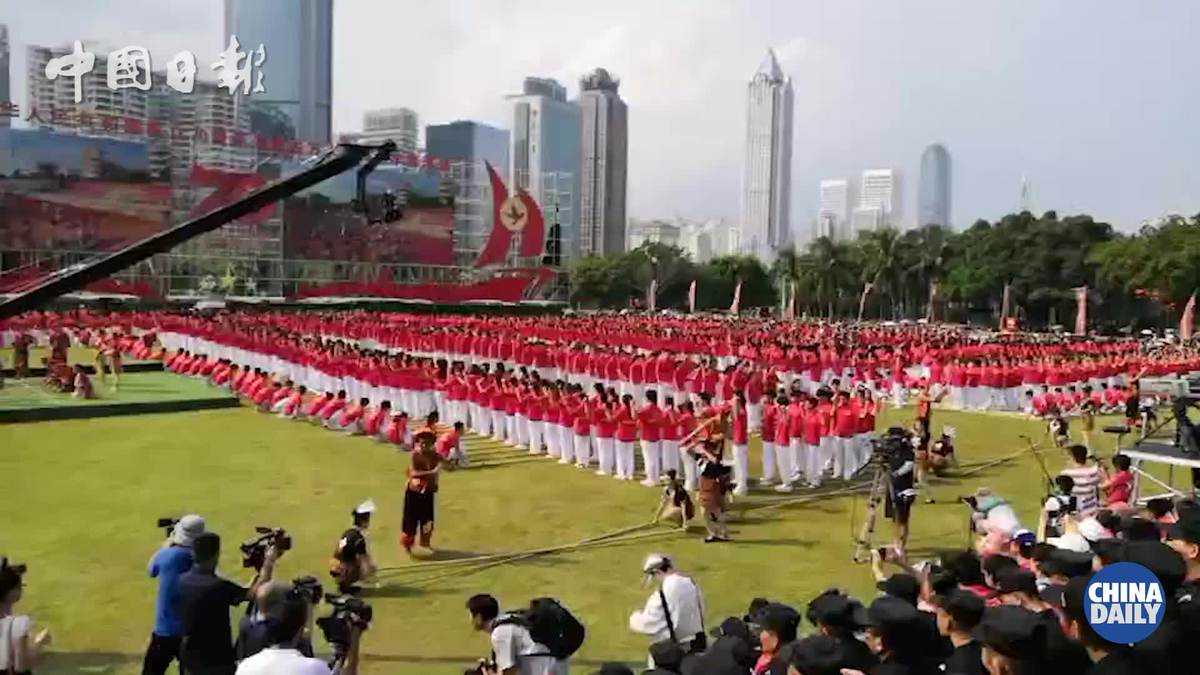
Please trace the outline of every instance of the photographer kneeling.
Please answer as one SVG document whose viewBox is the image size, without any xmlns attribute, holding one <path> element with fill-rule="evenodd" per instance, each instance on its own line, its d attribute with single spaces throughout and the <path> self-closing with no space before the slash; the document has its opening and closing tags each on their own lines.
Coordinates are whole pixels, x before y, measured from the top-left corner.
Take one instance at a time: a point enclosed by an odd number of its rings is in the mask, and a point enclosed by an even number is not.
<svg viewBox="0 0 1200 675">
<path fill-rule="evenodd" d="M 478 594 L 471 597 L 466 604 L 476 630 L 488 633 L 492 650 L 489 661 L 482 661 L 475 669 L 467 671 L 479 675 L 567 675 L 568 662 L 559 660 L 552 654 L 550 646 L 535 641 L 527 621 L 512 613 L 500 614 L 498 601 L 489 594 Z"/>
<path fill-rule="evenodd" d="M 333 671 L 322 661 L 312 657 L 311 644 L 308 636 L 313 611 L 310 584 L 295 585 L 279 582 L 272 582 L 263 586 L 259 598 L 259 613 L 263 616 L 264 636 L 267 646 L 243 661 L 237 666 L 236 675 L 330 675 Z M 361 630 L 351 624 L 348 646 L 342 664 L 337 672 L 341 675 L 356 675 L 358 665 Z"/>
</svg>

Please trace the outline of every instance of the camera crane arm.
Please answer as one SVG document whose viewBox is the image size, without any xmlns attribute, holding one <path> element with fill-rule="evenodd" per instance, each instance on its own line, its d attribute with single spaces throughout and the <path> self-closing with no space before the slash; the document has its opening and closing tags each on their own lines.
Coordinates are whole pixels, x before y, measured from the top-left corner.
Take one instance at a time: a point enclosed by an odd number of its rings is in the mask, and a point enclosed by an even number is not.
<svg viewBox="0 0 1200 675">
<path fill-rule="evenodd" d="M 314 165 L 286 178 L 274 182 L 238 200 L 137 242 L 66 273 L 56 275 L 36 286 L 0 304 L 0 319 L 8 318 L 41 306 L 64 294 L 80 289 L 89 283 L 114 274 L 156 254 L 165 252 L 197 236 L 217 229 L 237 219 L 290 196 L 358 165 L 364 158 L 373 153 L 371 169 L 390 154 L 394 144 L 377 147 L 341 144 Z"/>
</svg>

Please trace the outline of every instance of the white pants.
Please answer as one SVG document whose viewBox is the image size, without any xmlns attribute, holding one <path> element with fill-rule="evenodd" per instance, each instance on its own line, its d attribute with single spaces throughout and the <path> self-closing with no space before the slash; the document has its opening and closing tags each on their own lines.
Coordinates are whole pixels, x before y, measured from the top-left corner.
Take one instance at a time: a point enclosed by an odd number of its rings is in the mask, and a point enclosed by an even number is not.
<svg viewBox="0 0 1200 675">
<path fill-rule="evenodd" d="M 615 458 L 616 468 L 616 476 L 622 479 L 629 480 L 633 478 L 634 466 L 634 450 L 632 441 L 626 441 L 618 440 L 615 442 L 616 454 Z"/>
<path fill-rule="evenodd" d="M 774 443 L 769 441 L 764 440 L 762 444 L 762 481 L 769 482 L 776 480 L 776 465 L 774 451 Z"/>
<path fill-rule="evenodd" d="M 748 428 L 750 432 L 760 431 L 762 424 L 762 415 L 763 407 L 761 403 L 748 403 L 747 408 L 747 414 Z"/>
<path fill-rule="evenodd" d="M 656 483 L 660 480 L 661 458 L 661 448 L 660 441 L 653 441 L 641 440 L 641 448 L 644 465 L 644 469 L 646 476 L 646 481 Z"/>
<path fill-rule="evenodd" d="M 805 468 L 806 480 L 809 485 L 816 486 L 820 486 L 824 463 L 823 455 L 820 444 L 812 444 L 805 442 L 805 446 L 806 464 Z"/>
<path fill-rule="evenodd" d="M 505 432 L 506 428 L 505 415 L 503 411 L 495 410 L 491 411 L 492 429 L 492 435 L 495 440 L 501 441 L 505 440 Z"/>
<path fill-rule="evenodd" d="M 854 463 L 856 455 L 854 437 L 836 437 L 836 451 L 834 457 L 834 477 L 840 476 L 845 480 L 850 480 L 854 472 L 855 468 Z"/>
<path fill-rule="evenodd" d="M 748 494 L 749 468 L 749 451 L 747 445 L 735 445 L 733 447 L 733 479 L 736 484 L 734 493 L 739 496 Z"/>
<path fill-rule="evenodd" d="M 662 469 L 664 473 L 669 470 L 673 470 L 678 473 L 680 461 L 679 440 L 665 440 L 660 440 L 661 450 Z"/>
<path fill-rule="evenodd" d="M 529 451 L 530 454 L 539 455 L 543 453 L 543 422 L 540 420 L 526 420 Z"/>
<path fill-rule="evenodd" d="M 801 437 L 793 437 L 790 442 L 790 448 L 792 464 L 791 465 L 792 472 L 791 477 L 791 482 L 801 481 L 805 478 L 804 474 L 807 468 L 807 447 Z"/>
<path fill-rule="evenodd" d="M 836 438 L 831 436 L 825 436 L 821 438 L 818 448 L 818 452 L 813 454 L 817 455 L 815 464 L 815 474 L 808 477 L 810 483 L 815 486 L 819 486 L 822 480 L 825 467 L 833 461 L 836 450 Z"/>
<path fill-rule="evenodd" d="M 511 445 L 520 445 L 519 438 L 517 432 L 517 419 L 516 415 L 509 415 L 505 414 L 505 440 Z"/>
<path fill-rule="evenodd" d="M 905 402 L 905 392 L 904 385 L 899 382 L 893 382 L 892 387 L 892 392 L 893 406 L 897 409 L 902 408 Z"/>
<path fill-rule="evenodd" d="M 949 391 L 950 406 L 957 409 L 964 409 L 966 405 L 965 388 L 961 386 L 950 386 Z"/>
<path fill-rule="evenodd" d="M 613 474 L 614 469 L 614 454 L 615 448 L 614 439 L 610 437 L 599 437 L 596 439 L 598 462 L 599 468 L 597 473 L 605 475 Z"/>
<path fill-rule="evenodd" d="M 591 440 L 589 435 L 584 435 L 574 434 L 575 465 L 582 467 L 586 467 L 590 465 L 590 442 Z"/>
<path fill-rule="evenodd" d="M 568 427 L 559 425 L 558 429 L 560 448 L 560 458 L 559 462 L 563 464 L 568 464 L 572 462 L 574 458 L 574 434 L 572 429 Z"/>
<path fill-rule="evenodd" d="M 546 449 L 546 454 L 551 457 L 556 458 L 560 456 L 560 446 L 558 429 L 558 425 L 550 422 L 543 422 L 544 442 Z"/>
<path fill-rule="evenodd" d="M 790 444 L 773 443 L 774 461 L 779 474 L 779 478 L 781 485 L 788 486 L 792 485 L 799 468 L 793 465 L 793 455 Z"/>
</svg>

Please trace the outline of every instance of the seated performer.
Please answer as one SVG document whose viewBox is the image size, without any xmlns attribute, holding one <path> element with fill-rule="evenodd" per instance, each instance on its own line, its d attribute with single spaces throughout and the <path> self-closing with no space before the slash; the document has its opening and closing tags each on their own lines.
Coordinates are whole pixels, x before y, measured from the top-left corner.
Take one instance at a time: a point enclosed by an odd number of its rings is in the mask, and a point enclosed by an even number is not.
<svg viewBox="0 0 1200 675">
<path fill-rule="evenodd" d="M 340 593 L 349 593 L 354 591 L 358 582 L 371 579 L 378 568 L 368 552 L 366 536 L 372 514 L 376 509 L 374 502 L 369 499 L 352 510 L 353 527 L 345 531 L 340 538 L 330 563 L 330 575 L 335 579 Z"/>
<path fill-rule="evenodd" d="M 390 444 L 397 446 L 400 449 L 407 450 L 410 448 L 409 425 L 409 415 L 402 411 L 392 414 L 383 431 L 383 440 Z"/>
<path fill-rule="evenodd" d="M 443 458 L 443 462 L 448 469 L 465 468 L 469 467 L 469 460 L 462 444 L 462 434 L 464 430 L 464 424 L 460 421 L 456 421 L 452 429 L 438 437 L 435 447 L 438 454 Z"/>
<path fill-rule="evenodd" d="M 370 400 L 364 397 L 356 403 L 351 404 L 342 409 L 340 413 L 333 416 L 326 424 L 328 428 L 346 433 L 351 435 L 361 433 L 362 429 L 362 420 Z"/>
<path fill-rule="evenodd" d="M 363 433 L 371 438 L 381 439 L 384 429 L 385 424 L 391 413 L 391 405 L 390 401 L 384 400 L 381 405 L 365 417 L 363 425 Z"/>
<path fill-rule="evenodd" d="M 93 385 L 83 366 L 78 363 L 74 368 L 73 392 L 72 394 L 75 398 L 88 399 L 94 399 L 96 397 Z"/>
<path fill-rule="evenodd" d="M 695 516 L 694 505 L 683 481 L 677 478 L 677 472 L 673 469 L 667 469 L 666 474 L 667 482 L 659 505 L 653 520 L 654 524 L 666 520 L 672 523 L 678 522 L 681 529 L 685 531 L 689 529 L 691 519 Z"/>
</svg>

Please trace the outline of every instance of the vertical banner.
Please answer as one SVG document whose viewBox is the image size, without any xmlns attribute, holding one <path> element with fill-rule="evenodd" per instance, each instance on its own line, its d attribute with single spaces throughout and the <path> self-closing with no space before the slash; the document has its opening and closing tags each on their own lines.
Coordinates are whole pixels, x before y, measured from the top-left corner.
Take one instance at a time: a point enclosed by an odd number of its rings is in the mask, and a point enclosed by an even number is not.
<svg viewBox="0 0 1200 675">
<path fill-rule="evenodd" d="M 1081 335 L 1086 334 L 1087 328 L 1088 290 L 1088 286 L 1082 286 L 1074 289 L 1076 296 L 1076 303 L 1077 307 L 1074 334 Z"/>
<path fill-rule="evenodd" d="M 688 294 L 689 313 L 695 313 L 696 308 L 697 286 L 697 280 L 693 280 L 690 284 Z"/>
<path fill-rule="evenodd" d="M 1006 283 L 1003 288 L 1000 327 L 1001 326 L 1002 330 L 1006 329 L 1011 312 L 1011 286 Z"/>
<path fill-rule="evenodd" d="M 739 313 L 742 288 L 742 282 L 739 280 L 735 288 L 735 290 L 732 303 L 729 310 L 731 314 L 736 315 Z"/>
<path fill-rule="evenodd" d="M 929 295 L 926 319 L 931 322 L 938 321 L 937 304 L 940 298 L 940 287 L 937 282 L 931 280 L 929 290 Z"/>
<path fill-rule="evenodd" d="M 1189 340 L 1193 334 L 1193 327 L 1195 318 L 1196 298 L 1196 293 L 1193 292 L 1185 306 L 1179 328 L 1179 335 L 1182 340 Z"/>
<path fill-rule="evenodd" d="M 864 317 L 866 302 L 870 294 L 874 287 L 874 284 L 870 282 L 866 282 L 861 293 L 858 309 L 857 320 L 862 321 Z"/>
<path fill-rule="evenodd" d="M 784 312 L 784 319 L 788 321 L 793 321 L 796 317 L 796 307 L 795 286 L 794 282 L 789 282 L 788 289 L 789 289 L 788 298 L 788 303 Z"/>
<path fill-rule="evenodd" d="M 650 312 L 656 311 L 657 281 L 657 279 L 653 279 L 649 286 L 646 302 L 646 306 Z"/>
</svg>

